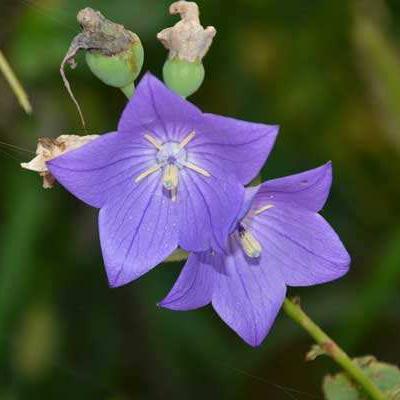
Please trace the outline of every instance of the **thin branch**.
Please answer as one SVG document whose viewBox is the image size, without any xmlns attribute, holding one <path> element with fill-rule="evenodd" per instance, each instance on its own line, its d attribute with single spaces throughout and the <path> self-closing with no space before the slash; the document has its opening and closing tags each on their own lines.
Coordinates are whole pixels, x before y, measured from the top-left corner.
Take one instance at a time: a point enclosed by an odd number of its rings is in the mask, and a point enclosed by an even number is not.
<svg viewBox="0 0 400 400">
<path fill-rule="evenodd" d="M 286 314 L 306 331 L 310 334 L 326 355 L 330 357 L 347 372 L 350 377 L 359 384 L 372 400 L 387 400 L 386 396 L 381 391 L 370 379 L 358 365 L 354 363 L 348 355 L 317 325 L 305 313 L 298 302 L 286 299 L 284 303 L 283 308 Z"/>
</svg>

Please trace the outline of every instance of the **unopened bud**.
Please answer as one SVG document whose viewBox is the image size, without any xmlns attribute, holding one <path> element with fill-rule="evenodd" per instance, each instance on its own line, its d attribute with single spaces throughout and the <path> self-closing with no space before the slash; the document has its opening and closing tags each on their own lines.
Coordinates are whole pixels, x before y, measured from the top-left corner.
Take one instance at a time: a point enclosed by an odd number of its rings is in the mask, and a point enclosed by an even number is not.
<svg viewBox="0 0 400 400">
<path fill-rule="evenodd" d="M 169 51 L 169 55 L 164 67 L 163 72 L 164 80 L 168 87 L 185 97 L 187 97 L 196 92 L 203 82 L 205 73 L 202 60 L 208 51 L 217 32 L 214 27 L 209 27 L 205 28 L 201 25 L 199 17 L 199 9 L 196 3 L 185 1 L 176 1 L 170 7 L 170 14 L 180 14 L 181 20 L 175 26 L 163 30 L 156 36 Z"/>
</svg>

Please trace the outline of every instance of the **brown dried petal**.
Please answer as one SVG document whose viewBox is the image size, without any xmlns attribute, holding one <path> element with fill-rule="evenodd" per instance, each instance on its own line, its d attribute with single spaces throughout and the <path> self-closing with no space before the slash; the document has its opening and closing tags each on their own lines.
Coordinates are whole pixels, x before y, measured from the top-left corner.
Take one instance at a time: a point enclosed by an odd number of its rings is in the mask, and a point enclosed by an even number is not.
<svg viewBox="0 0 400 400">
<path fill-rule="evenodd" d="M 170 14 L 180 14 L 181 20 L 173 27 L 165 29 L 156 36 L 170 52 L 168 57 L 194 62 L 202 59 L 208 51 L 216 34 L 216 29 L 210 26 L 205 29 L 200 23 L 199 14 L 199 9 L 197 4 L 193 2 L 183 1 L 176 1 L 170 7 Z"/>
<path fill-rule="evenodd" d="M 27 163 L 21 163 L 21 167 L 39 173 L 39 175 L 43 177 L 43 188 L 53 188 L 55 182 L 54 178 L 48 170 L 46 162 L 69 151 L 74 150 L 84 145 L 97 138 L 99 135 L 89 135 L 85 136 L 71 135 L 62 135 L 56 138 L 39 138 L 36 153 L 36 157 Z"/>
</svg>

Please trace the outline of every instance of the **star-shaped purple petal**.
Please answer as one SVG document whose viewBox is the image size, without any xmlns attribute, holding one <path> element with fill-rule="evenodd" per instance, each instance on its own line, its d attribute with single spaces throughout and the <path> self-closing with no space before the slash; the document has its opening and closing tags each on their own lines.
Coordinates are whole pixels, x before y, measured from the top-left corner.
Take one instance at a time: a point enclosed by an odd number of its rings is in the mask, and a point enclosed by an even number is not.
<svg viewBox="0 0 400 400">
<path fill-rule="evenodd" d="M 224 254 L 205 252 L 191 255 L 176 283 L 165 299 L 161 302 L 161 306 L 175 310 L 185 310 L 194 309 L 211 303 L 221 318 L 249 344 L 253 346 L 259 345 L 268 333 L 284 300 L 287 286 L 308 286 L 327 282 L 340 278 L 349 270 L 350 257 L 337 235 L 330 226 L 318 212 L 323 206 L 328 196 L 332 178 L 331 163 L 324 166 L 304 173 L 269 181 L 256 188 L 248 188 L 238 223 L 231 233 L 229 243 Z"/>
<path fill-rule="evenodd" d="M 75 196 L 90 205 L 101 209 L 99 221 L 101 244 L 109 281 L 112 286 L 119 286 L 141 276 L 163 260 L 179 245 L 188 251 L 202 252 L 211 249 L 222 251 L 225 247 L 228 236 L 243 203 L 244 191 L 242 184 L 253 178 L 258 172 L 272 148 L 277 134 L 277 127 L 240 121 L 204 114 L 196 107 L 171 91 L 151 75 L 147 74 L 138 86 L 134 98 L 128 103 L 119 123 L 118 132 L 106 134 L 79 149 L 67 153 L 48 162 L 48 168 L 58 181 Z"/>
</svg>

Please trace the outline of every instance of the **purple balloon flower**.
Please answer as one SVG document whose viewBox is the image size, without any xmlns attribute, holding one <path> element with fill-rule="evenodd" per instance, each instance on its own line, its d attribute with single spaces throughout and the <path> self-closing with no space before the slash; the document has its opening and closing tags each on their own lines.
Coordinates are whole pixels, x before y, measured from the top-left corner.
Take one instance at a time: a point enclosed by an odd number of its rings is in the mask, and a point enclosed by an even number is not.
<svg viewBox="0 0 400 400">
<path fill-rule="evenodd" d="M 243 186 L 256 176 L 272 148 L 278 131 L 278 127 L 241 121 L 203 113 L 196 107 L 168 89 L 152 75 L 147 74 L 138 86 L 134 96 L 125 109 L 118 126 L 118 132 L 106 134 L 79 149 L 67 153 L 48 162 L 48 169 L 62 185 L 78 198 L 91 206 L 100 208 L 99 227 L 102 250 L 110 285 L 114 287 L 123 285 L 139 277 L 161 262 L 179 246 L 188 251 L 205 251 L 211 249 L 223 249 L 241 206 L 244 194 Z"/>
<path fill-rule="evenodd" d="M 337 235 L 326 221 L 318 213 L 325 203 L 329 193 L 332 178 L 331 163 L 322 167 L 302 173 L 266 182 L 258 187 L 247 189 L 243 209 L 237 225 L 231 234 L 225 254 L 210 252 L 195 253 L 191 254 L 175 285 L 160 305 L 173 310 L 189 310 L 201 307 L 210 303 L 222 319 L 250 345 L 258 347 L 268 333 L 286 296 L 286 286 L 306 286 L 328 282 L 343 276 L 349 269 L 350 257 Z"/>
</svg>

